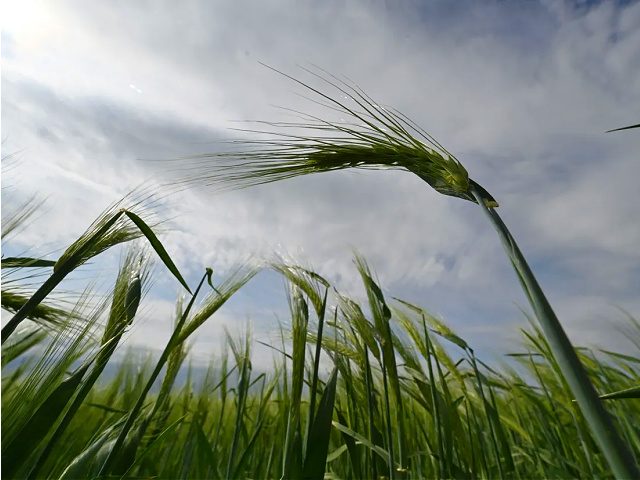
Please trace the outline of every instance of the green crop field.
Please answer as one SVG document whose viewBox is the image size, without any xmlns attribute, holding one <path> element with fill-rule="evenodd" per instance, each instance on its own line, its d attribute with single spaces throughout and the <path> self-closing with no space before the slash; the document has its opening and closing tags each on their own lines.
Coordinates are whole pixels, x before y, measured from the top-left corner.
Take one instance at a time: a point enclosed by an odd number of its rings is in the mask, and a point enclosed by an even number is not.
<svg viewBox="0 0 640 480">
<path fill-rule="evenodd" d="M 379 108 L 363 91 L 318 73 L 325 85 L 348 99 L 348 104 L 321 90 L 311 89 L 326 104 L 352 119 L 343 125 L 308 116 L 303 124 L 275 125 L 270 140 L 245 141 L 240 149 L 192 159 L 189 178 L 180 179 L 180 188 L 194 184 L 235 188 L 286 179 L 298 175 L 350 168 L 407 169 L 440 193 L 475 203 L 495 228 L 532 308 L 532 318 L 523 318 L 522 342 L 501 366 L 486 364 L 468 343 L 422 307 L 388 296 L 362 257 L 354 257 L 367 300 L 352 298 L 317 273 L 292 264 L 276 263 L 259 267 L 244 265 L 218 283 L 203 264 L 200 284 L 189 286 L 157 235 L 159 219 L 152 214 L 153 194 L 135 192 L 104 212 L 57 260 L 20 257 L 2 258 L 2 308 L 11 314 L 2 329 L 2 478 L 183 478 L 312 479 L 415 478 L 638 478 L 637 460 L 640 456 L 640 356 L 572 346 L 513 237 L 498 215 L 496 200 L 470 177 L 460 161 L 401 113 Z M 189 364 L 189 343 L 205 322 L 215 322 L 216 312 L 262 269 L 273 269 L 286 281 L 290 315 L 273 350 L 273 368 L 252 368 L 252 350 L 258 338 L 230 336 L 204 375 L 195 375 Z M 143 362 L 114 353 L 126 349 L 126 336 L 151 281 L 150 259 L 153 255 L 164 267 L 153 274 L 174 277 L 186 294 L 176 305 L 173 331 L 160 355 Z M 66 277 L 96 256 L 117 245 L 124 249 L 118 275 L 108 297 L 92 295 L 90 285 L 63 301 L 51 295 Z M 3 241 L 16 235 L 37 207 L 31 203 L 2 218 Z M 640 349 L 640 323 L 630 316 L 625 320 L 628 338 Z M 307 129 L 308 135 L 288 134 L 283 128 Z"/>
</svg>

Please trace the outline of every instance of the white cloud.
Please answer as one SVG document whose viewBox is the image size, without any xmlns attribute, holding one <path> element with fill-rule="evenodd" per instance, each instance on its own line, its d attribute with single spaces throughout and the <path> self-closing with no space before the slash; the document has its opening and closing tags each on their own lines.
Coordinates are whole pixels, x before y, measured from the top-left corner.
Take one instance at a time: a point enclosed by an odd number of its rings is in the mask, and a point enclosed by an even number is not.
<svg viewBox="0 0 640 480">
<path fill-rule="evenodd" d="M 36 31 L 26 31 L 16 15 L 3 31 L 3 136 L 8 139 L 5 149 L 24 150 L 18 193 L 38 191 L 49 196 L 45 216 L 22 236 L 23 243 L 46 253 L 73 240 L 106 205 L 158 170 L 157 165 L 135 161 L 141 158 L 168 158 L 220 148 L 206 143 L 226 135 L 232 120 L 281 118 L 273 104 L 320 110 L 294 94 L 301 89 L 256 63 L 260 60 L 310 80 L 295 64 L 315 63 L 332 72 L 347 75 L 382 103 L 392 105 L 414 118 L 460 158 L 474 176 L 500 200 L 501 210 L 556 303 L 584 304 L 597 309 L 611 302 L 634 308 L 633 285 L 640 281 L 638 251 L 640 190 L 636 185 L 640 167 L 636 160 L 640 137 L 632 132 L 604 135 L 603 130 L 637 122 L 632 106 L 640 103 L 640 4 L 620 6 L 604 2 L 589 9 L 569 7 L 565 2 L 477 3 L 417 2 L 387 9 L 382 2 L 250 2 L 127 2 L 89 5 L 72 1 L 46 5 L 46 22 Z M 194 274 L 207 264 L 222 273 L 250 254 L 291 256 L 306 262 L 348 291 L 359 291 L 350 253 L 354 246 L 365 255 L 389 292 L 432 308 L 453 323 L 461 335 L 488 346 L 497 331 L 512 332 L 525 323 L 513 302 L 525 303 L 493 232 L 470 203 L 439 196 L 410 174 L 383 172 L 338 172 L 221 195 L 193 191 L 171 197 L 163 209 L 175 230 L 164 238 L 179 264 Z M 566 307 L 563 316 L 574 333 L 583 331 L 577 322 L 585 312 Z M 142 327 L 131 338 L 141 340 L 148 330 Z M 610 335 L 603 322 L 592 331 Z M 204 329 L 203 338 L 220 332 Z"/>
</svg>

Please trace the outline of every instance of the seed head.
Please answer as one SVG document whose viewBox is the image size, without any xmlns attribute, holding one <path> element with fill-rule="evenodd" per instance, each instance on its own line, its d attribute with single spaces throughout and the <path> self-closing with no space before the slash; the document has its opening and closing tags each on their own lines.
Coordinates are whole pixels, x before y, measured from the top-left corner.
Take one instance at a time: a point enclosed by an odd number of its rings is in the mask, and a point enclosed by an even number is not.
<svg viewBox="0 0 640 480">
<path fill-rule="evenodd" d="M 139 270 L 133 274 L 128 286 L 125 302 L 125 308 L 127 323 L 131 324 L 136 314 L 141 298 L 141 286 L 140 273 Z"/>
<path fill-rule="evenodd" d="M 308 174 L 351 168 L 398 169 L 412 172 L 440 193 L 476 202 L 470 188 L 476 184 L 488 208 L 499 206 L 492 196 L 469 178 L 467 171 L 459 161 L 432 137 L 406 116 L 395 110 L 381 107 L 355 85 L 342 81 L 327 73 L 306 70 L 337 92 L 333 97 L 288 75 L 282 74 L 312 92 L 320 101 L 311 100 L 348 119 L 335 122 L 289 109 L 303 119 L 303 122 L 288 123 L 258 122 L 272 127 L 267 130 L 241 130 L 270 137 L 266 139 L 231 141 L 235 146 L 242 145 L 238 150 L 191 157 L 191 165 L 181 164 L 180 168 L 194 171 L 184 182 L 224 188 L 243 188 Z M 297 135 L 294 131 L 304 132 Z"/>
</svg>

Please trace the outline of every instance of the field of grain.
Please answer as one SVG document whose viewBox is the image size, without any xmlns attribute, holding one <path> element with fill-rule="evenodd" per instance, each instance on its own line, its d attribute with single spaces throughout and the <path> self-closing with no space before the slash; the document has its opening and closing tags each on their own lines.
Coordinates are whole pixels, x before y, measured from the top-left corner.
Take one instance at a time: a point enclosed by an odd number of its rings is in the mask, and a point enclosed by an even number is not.
<svg viewBox="0 0 640 480">
<path fill-rule="evenodd" d="M 106 210 L 57 260 L 20 257 L 2 258 L 2 308 L 12 313 L 2 330 L 2 478 L 252 478 L 314 479 L 409 478 L 637 478 L 640 450 L 639 357 L 617 352 L 573 347 L 516 243 L 497 213 L 497 201 L 470 177 L 458 160 L 426 133 L 401 114 L 382 109 L 357 88 L 320 75 L 320 79 L 349 98 L 349 105 L 317 90 L 311 92 L 354 121 L 346 125 L 315 119 L 285 127 L 321 132 L 319 136 L 275 133 L 271 140 L 244 141 L 243 149 L 211 155 L 191 177 L 180 180 L 182 186 L 198 183 L 216 186 L 245 187 L 312 173 L 349 168 L 390 168 L 411 171 L 440 193 L 475 203 L 496 229 L 534 313 L 522 335 L 522 345 L 500 366 L 486 364 L 468 343 L 426 309 L 386 295 L 364 259 L 356 255 L 355 262 L 367 299 L 350 298 L 317 273 L 292 264 L 274 263 L 259 267 L 243 265 L 221 282 L 212 283 L 211 270 L 203 267 L 200 284 L 189 286 L 156 233 L 156 222 L 144 208 L 150 197 L 139 192 Z M 216 312 L 261 269 L 273 269 L 286 281 L 290 315 L 273 350 L 273 366 L 269 368 L 252 368 L 253 337 L 228 335 L 223 349 L 204 374 L 194 374 L 189 363 L 189 342 L 205 322 L 215 322 Z M 152 254 L 163 266 L 162 275 L 173 276 L 186 293 L 176 306 L 174 329 L 161 354 L 141 362 L 138 358 L 115 359 L 114 352 L 123 348 L 150 279 L 149 258 Z M 115 246 L 126 249 L 115 284 L 106 299 L 81 292 L 68 302 L 49 302 L 50 295 L 67 276 L 93 258 Z M 29 204 L 2 221 L 5 240 L 35 210 Z M 640 349 L 640 323 L 630 316 L 625 320 L 629 339 Z"/>
</svg>

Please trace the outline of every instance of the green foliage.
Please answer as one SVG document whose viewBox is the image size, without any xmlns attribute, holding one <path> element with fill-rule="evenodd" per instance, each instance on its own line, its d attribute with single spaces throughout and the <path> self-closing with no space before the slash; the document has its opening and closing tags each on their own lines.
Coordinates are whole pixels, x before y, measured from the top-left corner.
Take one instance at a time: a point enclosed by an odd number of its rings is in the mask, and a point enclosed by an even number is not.
<svg viewBox="0 0 640 480">
<path fill-rule="evenodd" d="M 337 292 L 331 298 L 337 302 L 322 338 L 311 327 L 319 312 L 308 308 L 313 299 L 330 285 L 308 274 L 290 278 L 297 268 L 281 265 L 276 267 L 291 284 L 291 335 L 283 331 L 282 353 L 276 353 L 274 369 L 256 372 L 251 363 L 251 337 L 226 339 L 230 354 L 218 358 L 201 379 L 188 374 L 186 382 L 175 381 L 186 356 L 184 327 L 204 314 L 212 315 L 215 291 L 193 314 L 179 302 L 174 333 L 153 373 L 132 360 L 114 364 L 115 375 L 93 384 L 54 443 L 36 478 L 88 478 L 107 471 L 128 478 L 278 478 L 284 473 L 292 478 L 444 478 L 506 478 L 611 477 L 610 471 L 558 370 L 546 340 L 536 327 L 524 332 L 524 351 L 514 354 L 511 366 L 496 370 L 480 361 L 467 342 L 424 309 L 402 301 L 388 302 L 361 257 L 357 261 L 369 299 L 366 309 L 357 300 Z M 56 426 L 38 420 L 68 383 L 63 373 L 80 354 L 78 342 L 69 344 L 68 334 L 57 339 L 41 362 L 49 365 L 46 375 L 36 366 L 19 372 L 3 393 L 3 454 L 11 454 L 16 441 L 36 447 L 43 433 L 29 427 L 35 424 Z M 577 350 L 597 390 L 615 392 L 632 388 L 640 382 L 640 361 L 633 355 Z M 640 438 L 635 420 L 640 414 L 640 405 L 631 400 L 620 400 L 607 404 L 636 455 L 640 454 Z M 131 272 L 138 262 L 128 259 L 113 294 L 118 298 L 120 325 L 128 325 L 125 300 Z M 31 449 L 2 466 L 4 476 L 24 479 L 37 458 Z M 332 366 L 331 373 L 316 365 L 315 348 L 318 344 Z M 149 386 L 167 364 L 159 392 L 151 394 Z M 312 416 L 309 411 L 312 386 L 320 401 Z M 640 328 L 631 321 L 633 339 L 640 340 Z M 221 294 L 238 289 L 227 281 L 221 288 Z M 23 398 L 43 398 L 39 403 L 19 402 Z M 3 370 L 3 385 L 15 372 Z M 99 344 L 113 345 L 107 335 Z M 106 326 L 112 335 L 121 330 Z M 110 455 L 114 458 L 103 470 Z"/>
<path fill-rule="evenodd" d="M 242 140 L 245 150 L 200 156 L 196 165 L 198 175 L 184 180 L 188 182 L 243 187 L 276 181 L 307 174 L 352 168 L 390 168 L 403 169 L 415 174 L 440 193 L 472 201 L 479 204 L 497 230 L 523 289 L 548 340 L 560 372 L 570 387 L 599 445 L 617 476 L 627 478 L 640 477 L 640 469 L 598 396 L 568 338 L 514 239 L 494 209 L 499 205 L 484 188 L 470 179 L 464 166 L 430 135 L 401 113 L 381 107 L 357 87 L 320 69 L 320 73 L 305 69 L 309 73 L 333 89 L 333 96 L 288 75 L 278 72 L 311 92 L 319 101 L 315 102 L 350 119 L 331 121 L 296 111 L 306 121 L 302 123 L 263 123 L 290 129 L 292 134 L 272 130 L 253 132 L 271 136 L 265 140 Z M 390 313 L 379 289 L 365 270 L 360 268 L 380 342 L 383 360 L 381 364 L 385 405 L 389 464 L 394 465 L 394 442 L 391 429 L 389 383 L 397 406 L 399 433 L 397 447 L 399 451 L 400 471 L 404 470 L 403 402 L 399 391 L 397 370 L 388 322 Z M 496 442 L 508 445 L 499 425 L 490 424 L 494 449 L 498 450 Z M 488 405 L 480 382 L 480 388 L 487 415 L 494 416 Z M 506 460 L 507 473 L 513 470 L 510 455 Z M 393 480 L 395 475 L 392 467 L 388 476 Z M 293 129 L 303 130 L 304 134 L 293 133 Z M 203 157 L 213 159 L 208 163 L 201 161 Z M 502 478 L 506 472 L 500 467 L 499 473 Z"/>
<path fill-rule="evenodd" d="M 623 437 L 618 433 L 615 423 L 606 410 L 584 367 L 564 330 L 512 235 L 495 210 L 487 207 L 482 200 L 482 193 L 472 188 L 472 193 L 480 203 L 482 209 L 495 228 L 503 244 L 506 253 L 516 273 L 525 294 L 535 314 L 560 373 L 570 388 L 598 444 L 604 453 L 616 476 L 620 478 L 633 478 L 640 477 L 640 470 Z"/>
<path fill-rule="evenodd" d="M 131 297 L 132 283 L 138 297 L 141 295 L 140 276 L 146 277 L 143 263 L 145 258 L 137 250 L 131 250 L 125 257 L 118 274 L 112 296 L 111 307 L 98 352 L 87 360 L 82 369 L 74 374 L 71 379 L 78 379 L 72 388 L 67 388 L 68 394 L 57 410 L 48 408 L 51 423 L 47 428 L 54 430 L 43 450 L 38 454 L 37 459 L 29 474 L 29 478 L 34 478 L 43 465 L 98 379 L 112 356 L 125 331 L 126 326 L 132 322 L 135 315 L 135 310 Z M 62 412 L 68 402 L 70 405 L 60 423 L 53 429 L 53 424 Z M 86 379 L 80 384 L 86 371 L 91 368 Z M 32 439 L 32 443 L 37 446 L 41 438 Z"/>
<path fill-rule="evenodd" d="M 320 402 L 317 413 L 313 419 L 310 430 L 307 443 L 307 450 L 303 470 L 303 478 L 308 479 L 317 479 L 322 480 L 324 474 L 330 440 L 331 428 L 335 401 L 336 387 L 338 375 L 338 369 L 335 367 L 327 383 Z"/>
<path fill-rule="evenodd" d="M 24 319 L 36 316 L 34 312 L 45 298 L 73 271 L 85 263 L 90 259 L 119 244 L 130 242 L 144 235 L 151 246 L 176 279 L 190 292 L 188 286 L 169 255 L 151 228 L 141 217 L 134 213 L 131 209 L 139 209 L 144 210 L 146 205 L 151 204 L 154 196 L 134 192 L 108 208 L 78 239 L 69 246 L 53 265 L 53 271 L 51 275 L 25 303 L 17 310 L 15 314 L 2 329 L 2 344 L 6 341 Z M 30 215 L 21 215 L 21 221 L 25 221 Z M 23 264 L 22 267 L 32 267 L 32 264 Z M 122 205 L 129 205 L 125 209 Z"/>
<path fill-rule="evenodd" d="M 567 341 L 558 347 L 560 326 L 511 236 L 493 209 L 498 204 L 439 143 L 401 114 L 378 106 L 357 87 L 345 84 L 328 75 L 316 75 L 350 102 L 350 106 L 302 83 L 334 110 L 357 123 L 329 122 L 303 114 L 307 123 L 270 125 L 311 129 L 321 135 L 299 136 L 280 133 L 276 140 L 255 141 L 253 150 L 214 155 L 219 162 L 190 181 L 246 187 L 309 173 L 349 168 L 400 168 L 413 172 L 439 192 L 479 203 L 497 226 L 521 282 L 541 324 L 523 331 L 523 351 L 512 355 L 511 363 L 498 368 L 485 364 L 465 340 L 421 307 L 386 296 L 363 258 L 354 259 L 366 293 L 365 303 L 334 290 L 326 279 L 306 268 L 281 264 L 271 265 L 287 282 L 291 318 L 289 331 L 281 330 L 281 345 L 275 348 L 273 369 L 253 368 L 251 334 L 237 338 L 227 333 L 224 353 L 213 361 L 204 375 L 196 375 L 190 363 L 184 381 L 177 381 L 188 355 L 188 339 L 259 271 L 242 265 L 215 288 L 208 268 L 185 308 L 179 298 L 174 323 L 160 357 L 142 362 L 129 354 L 120 363 L 113 359 L 138 311 L 148 274 L 142 254 L 133 248 L 124 258 L 111 295 L 98 302 L 88 289 L 69 310 L 43 302 L 69 273 L 105 250 L 144 236 L 172 275 L 191 293 L 182 275 L 150 225 L 129 208 L 142 207 L 151 197 L 143 196 L 126 210 L 120 202 L 105 212 L 56 262 L 23 256 L 3 259 L 2 306 L 15 314 L 2 331 L 2 475 L 7 478 L 399 478 L 606 478 L 633 470 L 634 457 L 640 456 L 638 386 L 640 382 L 640 357 L 629 353 L 575 349 Z M 623 449 L 615 434 L 592 426 L 609 413 L 632 453 L 620 462 L 610 460 Z M 18 211 L 2 234 L 14 234 L 37 207 L 33 201 Z M 54 268 L 33 295 L 19 282 L 40 277 L 42 268 Z M 640 323 L 629 316 L 628 338 L 640 348 Z M 206 279 L 213 290 L 197 305 L 196 300 Z M 20 279 L 11 275 L 27 267 L 29 273 Z M 26 318 L 39 322 L 17 329 Z M 597 395 L 609 400 L 604 410 Z M 104 379 L 106 365 L 115 373 Z M 590 397 L 601 413 L 588 405 Z"/>
</svg>

